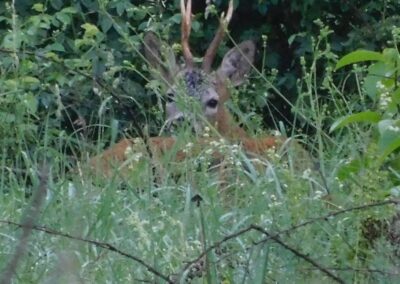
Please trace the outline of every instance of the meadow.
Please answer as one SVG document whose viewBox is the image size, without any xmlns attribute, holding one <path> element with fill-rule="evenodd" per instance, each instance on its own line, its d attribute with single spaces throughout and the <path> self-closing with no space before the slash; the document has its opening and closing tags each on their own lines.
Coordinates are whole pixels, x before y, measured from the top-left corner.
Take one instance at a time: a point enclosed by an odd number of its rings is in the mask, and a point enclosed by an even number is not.
<svg viewBox="0 0 400 284">
<path fill-rule="evenodd" d="M 176 146 L 155 163 L 145 147 L 129 149 L 125 163 L 113 165 L 107 174 L 89 168 L 90 160 L 123 138 L 151 137 L 159 135 L 164 123 L 165 88 L 152 75 L 143 53 L 143 38 L 147 31 L 153 31 L 170 44 L 172 53 L 180 54 L 179 33 L 180 18 L 178 1 L 63 1 L 52 0 L 21 3 L 6 0 L 0 7 L 0 283 L 353 283 L 397 283 L 400 279 L 400 155 L 400 90 L 399 83 L 400 61 L 400 28 L 396 1 L 386 1 L 367 16 L 375 19 L 387 37 L 377 33 L 373 48 L 353 40 L 369 34 L 359 32 L 348 45 L 338 50 L 338 33 L 328 24 L 330 17 L 307 21 L 307 31 L 295 33 L 281 41 L 297 48 L 289 72 L 282 70 L 276 62 L 286 59 L 272 52 L 274 31 L 267 27 L 239 29 L 233 18 L 232 29 L 217 56 L 220 60 L 228 49 L 247 37 L 257 38 L 257 58 L 245 83 L 232 91 L 232 100 L 227 104 L 236 121 L 254 138 L 279 135 L 296 140 L 309 155 L 305 163 L 296 149 L 289 151 L 283 146 L 269 149 L 263 156 L 249 156 L 240 145 L 217 135 L 212 128 L 202 135 L 215 138 L 214 142 L 191 153 L 197 142 L 190 131 L 178 131 Z M 192 30 L 194 51 L 205 50 L 227 1 L 216 1 L 207 6 L 208 18 L 201 9 L 195 10 Z M 258 6 L 253 4 L 251 13 L 263 16 L 282 1 L 259 1 Z M 217 150 L 224 158 L 224 174 L 214 165 L 213 154 Z M 179 161 L 173 158 L 177 150 L 192 154 Z M 235 1 L 235 13 L 245 10 L 243 1 Z M 307 10 L 309 18 L 313 9 L 328 9 L 317 5 Z"/>
</svg>

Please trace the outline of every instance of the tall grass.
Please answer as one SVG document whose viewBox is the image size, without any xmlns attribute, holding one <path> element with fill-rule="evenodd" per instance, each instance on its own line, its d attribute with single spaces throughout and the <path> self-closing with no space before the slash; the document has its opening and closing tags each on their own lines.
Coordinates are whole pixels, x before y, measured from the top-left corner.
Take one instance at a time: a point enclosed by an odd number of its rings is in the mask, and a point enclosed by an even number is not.
<svg viewBox="0 0 400 284">
<path fill-rule="evenodd" d="M 325 80 L 319 83 L 315 78 L 319 67 L 333 64 L 336 58 L 326 42 L 330 31 L 321 26 L 322 32 L 314 45 L 314 61 L 303 63 L 303 76 L 299 80 L 299 100 L 294 108 L 299 118 L 312 123 L 317 131 L 314 137 L 304 137 L 305 146 L 312 154 L 315 166 L 299 170 L 296 150 L 283 157 L 278 149 L 256 160 L 246 156 L 238 146 L 224 145 L 226 159 L 224 181 L 219 171 L 209 169 L 213 162 L 208 149 L 181 162 L 176 162 L 167 156 L 154 167 L 154 161 L 145 158 L 130 168 L 131 174 L 122 178 L 117 168 L 112 176 L 103 177 L 87 170 L 87 157 L 95 155 L 95 147 L 88 147 L 84 139 L 56 131 L 57 127 L 46 122 L 39 136 L 33 138 L 30 132 L 20 131 L 22 126 L 11 123 L 2 125 L 2 133 L 12 132 L 11 140 L 4 137 L 1 154 L 0 243 L 0 271 L 4 270 L 16 252 L 22 225 L 27 227 L 23 213 L 32 201 L 31 194 L 40 188 L 40 164 L 46 160 L 49 168 L 45 201 L 33 223 L 26 248 L 13 277 L 12 283 L 110 283 L 171 282 L 182 283 L 189 279 L 196 283 L 288 283 L 317 282 L 394 283 L 400 279 L 399 259 L 385 233 L 394 210 L 394 201 L 386 200 L 393 185 L 387 170 L 375 165 L 372 158 L 359 170 L 352 172 L 352 158 L 359 157 L 367 147 L 367 141 L 372 134 L 368 128 L 356 127 L 331 136 L 325 132 L 333 118 L 349 111 L 359 94 L 345 94 L 335 82 L 331 67 L 326 70 Z M 105 132 L 99 132 L 97 144 L 102 148 L 114 128 L 100 117 L 95 123 L 105 124 Z M 80 164 L 71 162 L 71 153 L 65 153 L 68 144 L 77 144 L 81 154 L 74 157 Z M 372 242 L 365 235 L 376 227 L 377 235 Z M 23 80 L 21 73 L 16 63 L 14 81 Z M 15 111 L 18 121 L 25 122 L 30 118 Z M 3 93 L 0 89 L 2 99 L 10 100 L 8 94 Z M 367 226 L 365 220 L 380 220 Z M 263 76 L 266 88 L 270 88 L 267 78 Z M 18 87 L 15 93 L 21 95 L 22 90 Z M 13 149 L 11 156 L 7 149 Z"/>
</svg>

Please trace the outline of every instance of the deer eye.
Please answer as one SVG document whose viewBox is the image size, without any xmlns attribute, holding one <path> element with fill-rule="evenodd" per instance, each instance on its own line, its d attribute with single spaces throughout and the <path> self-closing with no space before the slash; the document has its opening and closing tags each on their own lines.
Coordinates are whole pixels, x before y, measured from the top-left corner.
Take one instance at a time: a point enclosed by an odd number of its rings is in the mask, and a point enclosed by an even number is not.
<svg viewBox="0 0 400 284">
<path fill-rule="evenodd" d="M 172 92 L 168 92 L 166 96 L 167 96 L 167 99 L 166 99 L 168 103 L 172 103 L 174 100 L 174 94 Z"/>
<path fill-rule="evenodd" d="M 214 108 L 216 108 L 218 104 L 218 100 L 214 99 L 210 99 L 207 103 L 207 107 Z"/>
</svg>

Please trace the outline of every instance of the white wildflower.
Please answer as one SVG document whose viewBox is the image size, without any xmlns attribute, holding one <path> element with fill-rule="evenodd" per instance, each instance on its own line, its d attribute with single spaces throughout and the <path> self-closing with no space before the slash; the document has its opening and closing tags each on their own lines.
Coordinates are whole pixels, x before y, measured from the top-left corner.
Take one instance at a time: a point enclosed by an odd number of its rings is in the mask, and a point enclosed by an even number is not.
<svg viewBox="0 0 400 284">
<path fill-rule="evenodd" d="M 136 162 L 139 162 L 142 157 L 143 157 L 143 153 L 141 152 L 137 152 L 139 153 L 134 153 L 136 154 L 132 155 L 132 160 Z"/>
<path fill-rule="evenodd" d="M 126 157 L 127 157 L 131 155 L 133 151 L 132 152 L 132 148 L 133 147 L 129 146 L 125 149 L 124 154 Z"/>
<path fill-rule="evenodd" d="M 400 127 L 391 125 L 387 127 L 387 131 L 388 130 L 395 132 L 400 132 Z"/>
<path fill-rule="evenodd" d="M 272 133 L 273 136 L 281 136 L 282 135 L 280 131 L 276 130 L 275 129 Z"/>
<path fill-rule="evenodd" d="M 207 149 L 205 152 L 206 155 L 210 155 L 214 152 L 213 149 Z"/>
<path fill-rule="evenodd" d="M 193 148 L 194 144 L 190 142 L 186 144 L 183 150 L 183 152 L 187 154 L 188 153 L 189 153 L 192 148 Z"/>
<path fill-rule="evenodd" d="M 76 195 L 76 189 L 75 185 L 71 182 L 69 182 L 68 185 L 68 197 L 70 198 L 74 198 Z"/>
<path fill-rule="evenodd" d="M 400 197 L 400 186 L 396 186 L 396 187 L 391 188 L 390 192 L 392 197 L 396 198 Z"/>
<path fill-rule="evenodd" d="M 383 85 L 382 81 L 378 81 L 376 84 L 376 88 L 381 91 L 385 90 L 387 88 Z"/>
<path fill-rule="evenodd" d="M 323 196 L 323 192 L 318 190 L 315 192 L 314 198 L 312 198 L 316 200 L 319 199 Z"/>
<path fill-rule="evenodd" d="M 307 169 L 303 171 L 302 178 L 308 180 L 310 178 L 311 170 L 312 169 L 308 168 Z"/>
<path fill-rule="evenodd" d="M 379 102 L 379 106 L 381 110 L 385 110 L 392 101 L 392 97 L 391 97 L 389 92 L 386 91 L 386 92 L 381 93 Z"/>
</svg>

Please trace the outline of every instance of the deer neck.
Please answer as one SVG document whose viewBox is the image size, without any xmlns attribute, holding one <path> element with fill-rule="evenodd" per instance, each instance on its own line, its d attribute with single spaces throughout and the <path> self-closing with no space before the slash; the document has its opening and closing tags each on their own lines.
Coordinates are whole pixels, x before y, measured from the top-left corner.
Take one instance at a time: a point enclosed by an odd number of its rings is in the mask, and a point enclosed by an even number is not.
<svg viewBox="0 0 400 284">
<path fill-rule="evenodd" d="M 230 113 L 226 108 L 224 105 L 219 111 L 217 115 L 215 123 L 215 127 L 220 134 L 222 136 L 230 140 L 238 140 L 249 137 L 245 131 L 244 129 L 237 125 L 237 124 Z"/>
<path fill-rule="evenodd" d="M 231 140 L 239 140 L 243 138 L 247 138 L 249 137 L 243 128 L 237 125 L 235 121 L 225 105 L 225 102 L 230 99 L 230 92 L 227 86 L 227 79 L 221 76 L 217 72 L 215 76 L 216 82 L 216 90 L 220 98 L 221 106 L 218 111 L 214 125 L 220 134 L 224 137 Z"/>
</svg>

